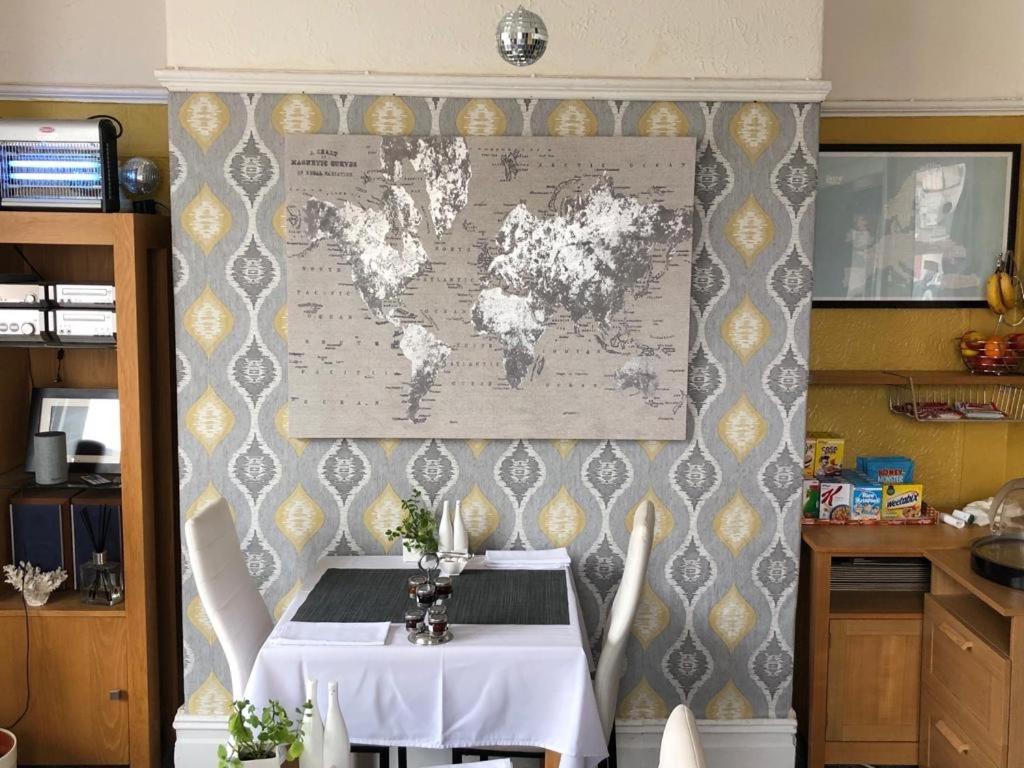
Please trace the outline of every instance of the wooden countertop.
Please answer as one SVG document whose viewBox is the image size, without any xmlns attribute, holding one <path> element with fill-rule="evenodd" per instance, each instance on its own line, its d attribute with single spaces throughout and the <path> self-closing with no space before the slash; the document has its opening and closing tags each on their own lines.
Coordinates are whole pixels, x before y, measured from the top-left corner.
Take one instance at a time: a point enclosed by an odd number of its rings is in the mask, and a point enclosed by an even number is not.
<svg viewBox="0 0 1024 768">
<path fill-rule="evenodd" d="M 972 541 L 989 533 L 988 527 L 970 526 L 962 530 L 940 523 L 930 525 L 887 526 L 883 525 L 826 525 L 804 526 L 802 532 L 802 541 L 816 552 L 838 555 L 889 556 L 921 556 L 927 551 L 933 551 L 967 548 Z"/>
<path fill-rule="evenodd" d="M 972 570 L 969 549 L 926 551 L 925 555 L 934 566 L 946 574 L 966 590 L 1003 616 L 1010 617 L 1024 616 L 1024 591 L 1008 588 L 984 578 Z"/>
</svg>

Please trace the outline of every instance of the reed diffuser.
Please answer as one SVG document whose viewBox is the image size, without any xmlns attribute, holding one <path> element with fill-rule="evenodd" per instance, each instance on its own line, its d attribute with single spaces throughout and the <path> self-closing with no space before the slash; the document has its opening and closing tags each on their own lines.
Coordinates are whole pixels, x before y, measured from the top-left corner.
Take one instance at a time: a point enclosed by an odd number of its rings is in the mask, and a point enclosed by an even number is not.
<svg viewBox="0 0 1024 768">
<path fill-rule="evenodd" d="M 92 558 L 80 566 L 79 579 L 81 599 L 83 603 L 111 606 L 120 603 L 124 600 L 124 588 L 122 567 L 120 563 L 108 560 L 106 548 L 113 515 L 112 507 L 103 504 L 100 509 L 99 519 L 95 526 L 87 507 L 80 507 L 79 512 L 85 530 L 92 548 Z"/>
</svg>

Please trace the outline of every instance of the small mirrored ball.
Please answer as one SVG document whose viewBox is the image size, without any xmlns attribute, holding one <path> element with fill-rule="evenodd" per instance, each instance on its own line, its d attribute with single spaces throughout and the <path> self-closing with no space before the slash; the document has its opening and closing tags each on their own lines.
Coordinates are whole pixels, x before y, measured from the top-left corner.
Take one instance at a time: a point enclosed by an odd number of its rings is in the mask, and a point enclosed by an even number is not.
<svg viewBox="0 0 1024 768">
<path fill-rule="evenodd" d="M 129 194 L 138 195 L 149 195 L 155 192 L 160 183 L 161 175 L 158 167 L 151 159 L 140 157 L 132 157 L 124 162 L 119 169 L 119 181 L 122 186 Z"/>
<path fill-rule="evenodd" d="M 515 10 L 508 13 L 499 21 L 496 33 L 497 49 L 503 60 L 515 66 L 525 66 L 532 65 L 542 57 L 548 44 L 548 32 L 543 20 L 540 16 L 520 6 Z"/>
</svg>

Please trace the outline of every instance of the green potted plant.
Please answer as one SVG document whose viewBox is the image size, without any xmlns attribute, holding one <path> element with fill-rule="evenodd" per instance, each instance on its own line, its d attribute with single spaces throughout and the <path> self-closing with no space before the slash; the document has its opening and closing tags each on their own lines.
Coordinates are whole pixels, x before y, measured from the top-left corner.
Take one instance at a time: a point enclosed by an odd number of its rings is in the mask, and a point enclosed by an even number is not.
<svg viewBox="0 0 1024 768">
<path fill-rule="evenodd" d="M 222 744 L 218 746 L 218 768 L 277 768 L 283 759 L 292 760 L 297 759 L 303 751 L 301 727 L 302 717 L 306 710 L 312 708 L 312 703 L 307 700 L 297 711 L 296 723 L 289 719 L 283 707 L 276 701 L 272 700 L 259 713 L 249 700 L 233 702 L 228 724 L 228 730 L 231 737 L 230 747 Z"/>
<path fill-rule="evenodd" d="M 406 559 L 418 561 L 422 555 L 436 553 L 439 548 L 437 537 L 437 524 L 433 511 L 423 503 L 421 492 L 417 488 L 410 498 L 403 500 L 401 504 L 404 515 L 402 522 L 395 528 L 386 530 L 385 535 L 389 542 L 400 537 L 407 555 Z"/>
</svg>

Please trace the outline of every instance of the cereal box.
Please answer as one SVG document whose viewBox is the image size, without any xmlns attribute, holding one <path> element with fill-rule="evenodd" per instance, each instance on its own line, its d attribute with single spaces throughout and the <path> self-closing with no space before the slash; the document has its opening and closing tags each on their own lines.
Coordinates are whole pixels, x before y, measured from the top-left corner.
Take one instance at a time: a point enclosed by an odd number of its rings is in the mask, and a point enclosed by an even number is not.
<svg viewBox="0 0 1024 768">
<path fill-rule="evenodd" d="M 883 500 L 883 487 L 864 478 L 855 481 L 851 494 L 850 520 L 854 522 L 879 522 Z"/>
<path fill-rule="evenodd" d="M 923 486 L 919 484 L 891 484 L 884 486 L 882 507 L 880 516 L 881 522 L 889 522 L 907 520 L 919 520 L 923 514 Z"/>
<path fill-rule="evenodd" d="M 804 469 L 804 478 L 812 478 L 815 474 L 815 464 L 816 438 L 810 435 L 805 438 Z"/>
<path fill-rule="evenodd" d="M 819 480 L 815 478 L 805 478 L 803 482 L 802 511 L 802 522 L 805 524 L 812 524 L 818 522 L 819 518 L 820 494 L 821 484 Z"/>
<path fill-rule="evenodd" d="M 856 462 L 857 470 L 875 482 L 882 484 L 909 484 L 914 482 L 914 461 L 908 457 L 898 456 L 858 456 Z"/>
<path fill-rule="evenodd" d="M 845 442 L 843 438 L 830 433 L 813 433 L 809 435 L 815 439 L 815 448 L 813 462 L 813 473 L 818 476 L 831 476 L 840 474 L 843 468 Z"/>
<path fill-rule="evenodd" d="M 821 479 L 820 492 L 819 519 L 841 524 L 849 522 L 851 500 L 853 484 L 844 478 Z"/>
</svg>

